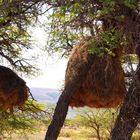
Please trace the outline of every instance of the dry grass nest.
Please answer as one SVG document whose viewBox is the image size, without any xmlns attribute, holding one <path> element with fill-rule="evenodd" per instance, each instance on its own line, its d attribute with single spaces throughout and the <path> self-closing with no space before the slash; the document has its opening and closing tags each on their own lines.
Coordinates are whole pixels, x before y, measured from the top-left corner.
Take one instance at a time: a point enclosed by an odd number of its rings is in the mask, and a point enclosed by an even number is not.
<svg viewBox="0 0 140 140">
<path fill-rule="evenodd" d="M 97 56 L 99 55 L 94 54 L 93 61 L 93 63 L 91 67 L 88 71 L 84 80 L 80 86 L 73 95 L 71 100 L 70 102 L 70 106 L 75 107 L 81 107 L 86 106 L 100 108 L 105 108 L 116 107 L 122 103 L 125 93 L 126 95 L 126 90 L 123 72 L 123 70 L 121 66 L 121 61 L 120 61 L 122 53 L 122 49 L 119 47 L 115 49 L 114 48 L 113 53 L 115 53 L 115 56 L 114 56 L 107 54 L 102 57 Z M 85 62 L 89 54 L 89 48 L 94 46 L 89 45 L 89 41 L 91 41 L 92 37 L 88 37 L 88 38 L 83 39 L 75 46 L 73 50 L 70 58 L 68 64 L 65 77 L 65 87 L 67 83 L 70 83 L 68 81 L 72 79 L 76 72 L 77 71 L 75 65 L 78 65 L 78 62 Z"/>
<path fill-rule="evenodd" d="M 10 69 L 6 67 L 2 66 L 0 66 L 0 108 L 5 109 L 12 109 L 14 107 L 19 107 L 23 105 L 28 98 L 29 94 L 27 93 L 29 93 L 29 89 L 26 85 L 25 81 L 22 79 L 14 72 Z"/>
</svg>

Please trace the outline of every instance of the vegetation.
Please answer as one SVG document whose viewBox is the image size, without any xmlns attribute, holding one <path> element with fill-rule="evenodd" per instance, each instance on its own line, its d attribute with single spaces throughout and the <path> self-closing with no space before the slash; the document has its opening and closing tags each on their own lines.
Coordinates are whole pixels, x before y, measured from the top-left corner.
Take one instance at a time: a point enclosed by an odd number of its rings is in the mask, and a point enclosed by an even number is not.
<svg viewBox="0 0 140 140">
<path fill-rule="evenodd" d="M 110 139 L 111 133 L 112 130 L 116 119 L 119 112 L 119 109 L 99 109 L 85 108 L 81 108 L 76 110 L 77 114 L 74 118 L 68 119 L 66 119 L 64 126 L 61 131 L 59 136 L 61 140 L 62 137 L 71 138 L 69 139 L 80 140 L 94 139 L 101 140 L 106 140 Z M 140 133 L 139 129 L 139 125 L 138 125 L 133 135 L 132 140 L 139 140 L 139 133 Z"/>
<path fill-rule="evenodd" d="M 24 54 L 25 52 L 29 52 L 33 49 L 31 37 L 28 30 L 30 26 L 35 26 L 36 20 L 37 20 L 37 16 L 41 15 L 43 11 L 41 10 L 43 5 L 43 3 L 28 1 L 20 0 L 22 1 L 16 0 L 8 0 L 6 1 L 4 0 L 0 1 L 0 36 L 0 64 L 8 66 L 17 71 L 26 74 L 35 75 L 35 73 L 38 70 L 34 62 L 35 61 L 37 57 L 35 55 L 31 56 L 25 56 Z M 1 139 L 6 136 L 6 138 L 9 134 L 10 136 L 14 133 L 21 135 L 21 134 L 29 132 L 35 132 L 37 129 L 38 131 L 37 126 L 44 122 L 47 119 L 45 118 L 50 119 L 49 112 L 40 104 L 36 102 L 29 99 L 22 108 L 19 108 L 15 107 L 13 111 L 0 109 L 0 120 L 1 118 L 0 127 L 0 139 Z"/>
<path fill-rule="evenodd" d="M 1 14 L 0 21 L 0 45 L 1 47 L 0 52 L 0 56 L 1 60 L 0 63 L 4 65 L 5 64 L 9 65 L 13 68 L 19 72 L 23 72 L 22 73 L 35 75 L 35 71 L 37 70 L 36 65 L 34 62 L 36 60 L 37 56 L 34 55 L 36 54 L 29 53 L 32 55 L 28 56 L 25 56 L 24 53 L 27 52 L 31 52 L 33 49 L 33 44 L 32 46 L 33 40 L 32 41 L 31 38 L 29 31 L 29 27 L 31 26 L 35 26 L 37 20 L 39 15 L 43 14 L 42 7 L 44 3 L 43 2 L 41 3 L 37 1 L 32 2 L 34 1 L 16 0 L 9 0 L 3 1 L 4 0 L 0 1 L 0 16 Z"/>
<path fill-rule="evenodd" d="M 13 135 L 11 134 L 24 135 L 30 133 L 40 132 L 40 125 L 47 124 L 44 122 L 46 122 L 51 119 L 52 116 L 51 107 L 49 108 L 48 106 L 45 110 L 46 106 L 44 104 L 40 104 L 35 101 L 31 100 L 28 100 L 22 108 L 15 108 L 12 114 L 10 111 L 11 110 L 0 110 L 0 119 L 2 120 L 0 123 L 0 136 L 1 140 L 3 138 L 11 137 Z"/>
<path fill-rule="evenodd" d="M 64 126 L 61 131 L 59 135 L 58 140 L 66 140 L 64 139 L 73 140 L 94 140 L 92 139 L 103 140 L 110 139 L 110 135 L 118 113 L 119 113 L 119 110 L 115 109 L 103 109 L 97 110 L 99 109 L 84 108 L 80 108 L 82 109 L 76 109 L 76 113 L 75 117 L 70 118 L 66 118 Z M 49 117 L 51 121 L 51 119 L 53 112 L 54 110 L 51 106 L 49 110 L 47 110 L 49 114 L 38 112 L 40 114 L 38 118 L 35 114 L 29 117 L 29 115 L 25 117 L 25 111 L 23 116 L 22 111 L 22 113 L 18 113 L 12 116 L 12 115 L 8 117 L 7 130 L 9 130 L 7 132 L 3 133 L 5 137 L 6 140 L 13 140 L 17 139 L 22 138 L 26 140 L 30 139 L 32 140 L 36 140 L 38 139 L 43 140 L 46 128 L 46 124 L 49 125 Z M 132 140 L 138 140 L 140 131 L 139 130 L 139 126 L 138 126 L 133 135 Z M 31 114 L 31 112 L 28 113 Z M 47 120 L 46 118 L 47 115 Z"/>
<path fill-rule="evenodd" d="M 110 0 L 84 1 L 80 1 L 51 1 L 51 3 L 48 2 L 49 5 L 53 7 L 52 21 L 55 25 L 51 28 L 55 30 L 51 34 L 57 39 L 62 40 L 62 38 L 71 37 L 71 32 L 75 34 L 76 32 L 80 36 L 84 36 L 89 35 L 94 36 L 100 36 L 102 37 L 101 41 L 100 38 L 96 43 L 94 40 L 93 44 L 98 47 L 98 45 L 107 44 L 100 48 L 96 48 L 90 51 L 94 54 L 98 54 L 99 56 L 103 56 L 104 52 L 109 54 L 113 56 L 112 50 L 117 47 L 117 48 L 121 46 L 124 50 L 124 54 L 135 54 L 134 50 L 136 49 L 136 53 L 139 58 L 139 42 L 140 34 L 138 33 L 139 27 L 140 20 L 139 22 L 139 0 L 135 0 L 129 1 L 131 0 L 120 1 Z M 129 84 L 127 84 L 128 92 L 125 100 L 119 115 L 113 131 L 111 136 L 113 140 L 126 139 L 131 139 L 132 134 L 136 127 L 139 121 L 139 105 L 140 101 L 138 91 L 139 93 L 139 74 L 138 70 L 134 75 L 134 71 L 131 73 L 130 71 L 130 80 L 128 80 Z M 64 89 L 56 107 L 54 116 L 52 122 L 49 127 L 46 137 L 46 140 L 51 139 L 56 139 L 64 122 L 68 108 L 69 103 L 72 96 L 75 91 L 80 85 L 83 78 L 89 69 L 89 65 L 91 64 L 92 57 L 88 57 L 88 62 L 84 64 L 82 63 L 78 64 L 77 72 L 71 81 Z M 69 42 L 66 43 L 76 43 L 71 41 Z M 57 48 L 54 44 L 54 49 Z M 133 91 L 133 97 L 131 96 Z M 59 33 L 61 33 L 61 37 Z M 69 35 L 66 34 L 70 33 Z"/>
<path fill-rule="evenodd" d="M 28 74 L 34 74 L 35 67 L 33 61 L 31 62 L 23 55 L 25 51 L 31 52 L 33 48 L 31 39 L 28 30 L 29 26 L 34 26 L 40 15 L 47 13 L 46 18 L 49 18 L 49 22 L 46 23 L 46 30 L 50 35 L 48 39 L 47 49 L 48 53 L 61 52 L 63 56 L 68 56 L 75 43 L 78 42 L 79 38 L 85 36 L 100 36 L 101 40 L 90 42 L 95 46 L 102 46 L 101 48 L 96 47 L 90 50 L 91 54 L 96 54 L 101 57 L 107 53 L 114 57 L 113 50 L 121 46 L 124 50 L 125 59 L 123 61 L 129 65 L 130 69 L 132 65 L 130 59 L 126 58 L 131 58 L 139 63 L 139 59 L 137 60 L 133 56 L 137 55 L 140 59 L 140 36 L 139 32 L 140 28 L 140 20 L 139 11 L 140 7 L 139 0 L 126 0 L 122 1 L 118 0 L 97 0 L 93 1 L 89 0 L 86 1 L 82 0 L 74 1 L 76 0 L 63 0 L 59 1 L 49 0 L 6 0 L 8 1 L 1 0 L 0 3 L 0 55 L 1 59 L 0 63 L 9 65 L 19 71 Z M 122 107 L 116 121 L 111 137 L 112 140 L 127 139 L 127 140 L 131 139 L 133 133 L 139 121 L 140 116 L 139 105 L 140 107 L 139 84 L 140 71 L 138 66 L 137 71 L 132 69 L 126 73 L 127 79 L 126 81 L 128 90 Z M 64 89 L 56 107 L 53 119 L 46 135 L 46 140 L 57 139 L 58 136 L 65 119 L 67 113 L 70 100 L 75 90 L 80 84 L 89 68 L 91 61 L 87 62 L 89 63 L 79 65 L 77 73 L 72 81 Z M 20 116 L 26 116 L 29 121 L 32 121 L 28 115 L 25 108 L 24 112 L 18 109 L 14 109 L 14 115 L 2 110 L 0 116 L 8 118 L 2 125 L 13 130 L 13 123 L 17 125 L 19 117 L 21 124 L 24 120 L 26 126 L 31 125 L 27 123 L 27 119 L 23 120 Z M 34 59 L 36 56 L 29 56 L 30 59 Z M 88 60 L 92 60 L 91 56 Z M 105 43 L 105 46 L 101 45 Z"/>
</svg>

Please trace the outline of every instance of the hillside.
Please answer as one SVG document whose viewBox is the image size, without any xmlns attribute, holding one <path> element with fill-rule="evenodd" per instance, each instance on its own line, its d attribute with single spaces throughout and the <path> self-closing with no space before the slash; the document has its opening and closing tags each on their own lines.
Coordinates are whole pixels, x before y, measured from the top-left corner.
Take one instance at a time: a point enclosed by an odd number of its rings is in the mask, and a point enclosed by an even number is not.
<svg viewBox="0 0 140 140">
<path fill-rule="evenodd" d="M 45 101 L 48 103 L 53 104 L 57 102 L 60 95 L 60 94 L 59 90 L 55 89 L 41 88 L 30 88 L 30 90 L 33 96 L 36 100 L 40 102 Z"/>
<path fill-rule="evenodd" d="M 58 89 L 41 88 L 32 88 L 34 87 L 30 88 L 30 90 L 33 96 L 37 101 L 41 103 L 56 104 L 61 93 L 60 92 Z M 76 113 L 75 109 L 69 108 L 68 115 L 66 116 L 70 117 L 70 118 L 75 116 L 76 114 Z"/>
</svg>

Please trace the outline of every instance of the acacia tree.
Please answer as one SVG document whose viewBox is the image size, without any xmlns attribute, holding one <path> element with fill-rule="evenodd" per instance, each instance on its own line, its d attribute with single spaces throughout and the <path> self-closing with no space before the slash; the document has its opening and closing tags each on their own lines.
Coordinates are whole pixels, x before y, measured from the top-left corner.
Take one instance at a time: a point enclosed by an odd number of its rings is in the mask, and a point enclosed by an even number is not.
<svg viewBox="0 0 140 140">
<path fill-rule="evenodd" d="M 10 0 L 6 1 L 1 1 L 1 5 L 0 15 L 1 13 L 0 24 L 1 39 L 0 42 L 0 56 L 6 59 L 13 66 L 18 69 L 28 71 L 31 67 L 22 57 L 22 51 L 24 48 L 29 49 L 27 28 L 31 21 L 38 16 L 43 3 L 47 4 L 47 8 L 46 10 L 51 8 L 52 10 L 49 14 L 49 16 L 52 21 L 53 22 L 49 23 L 51 29 L 50 32 L 51 37 L 49 41 L 49 45 L 51 46 L 51 50 L 55 51 L 62 50 L 60 51 L 67 50 L 63 52 L 65 54 L 72 49 L 73 43 L 75 43 L 78 37 L 86 35 L 91 35 L 93 36 L 101 32 L 106 31 L 110 32 L 113 28 L 114 29 L 122 34 L 123 42 L 118 42 L 125 44 L 128 51 L 132 51 L 134 47 L 139 57 L 140 37 L 139 31 L 140 29 L 140 16 L 139 12 L 140 8 L 139 0 L 123 0 L 125 1 L 117 0 L 86 0 L 88 1 L 80 0 L 25 0 Z M 138 66 L 137 70 L 133 76 L 133 80 L 130 86 L 116 123 L 115 127 L 112 133 L 112 140 L 127 139 L 131 139 L 131 136 L 139 120 L 140 111 L 139 110 L 140 99 L 139 92 L 139 81 L 140 71 Z M 83 80 L 88 70 L 93 62 L 92 61 L 93 55 L 91 54 L 88 59 L 89 61 L 78 66 L 77 73 L 69 83 L 68 83 L 59 99 L 54 115 L 53 119 L 48 129 L 46 136 L 46 140 L 53 140 L 57 139 L 60 130 L 63 125 L 68 109 L 69 103 L 74 92 L 78 87 L 82 83 L 78 82 Z M 110 47 L 115 39 L 115 35 L 114 35 L 111 42 L 109 41 Z M 106 35 L 104 38 L 105 39 L 109 38 Z"/>
<path fill-rule="evenodd" d="M 34 133 L 38 130 L 40 131 L 36 126 L 42 125 L 50 119 L 51 119 L 52 111 L 52 107 L 47 107 L 47 110 L 46 107 L 44 104 L 37 103 L 37 102 L 32 100 L 28 100 L 22 107 L 22 109 L 14 108 L 13 113 L 10 112 L 10 111 L 2 109 L 0 109 L 0 119 L 2 120 L 0 123 L 0 139 L 3 139 L 1 138 L 12 136 L 12 134 L 23 135 L 23 134 Z"/>
<path fill-rule="evenodd" d="M 35 69 L 37 69 L 32 65 L 33 61 L 29 61 L 35 58 L 35 56 L 30 56 L 30 58 L 26 58 L 22 55 L 26 52 L 30 52 L 33 49 L 31 37 L 28 30 L 29 26 L 33 26 L 36 24 L 37 18 L 38 16 L 42 14 L 43 11 L 41 10 L 43 3 L 41 3 L 37 1 L 14 0 L 8 0 L 4 1 L 0 1 L 0 49 L 0 63 L 9 65 L 8 64 L 18 71 L 20 71 L 27 74 L 33 74 Z"/>
<path fill-rule="evenodd" d="M 61 30 L 65 29 L 62 34 L 66 36 L 71 31 L 77 31 L 78 34 L 82 30 L 83 36 L 84 31 L 89 34 L 93 36 L 99 32 L 108 31 L 114 29 L 123 34 L 124 41 L 119 43 L 124 43 L 129 53 L 131 50 L 136 49 L 137 54 L 139 58 L 140 36 L 139 31 L 140 29 L 139 0 L 126 0 L 122 1 L 118 0 L 99 0 L 91 1 L 93 0 L 82 1 L 84 0 L 76 1 L 75 0 L 69 1 L 63 0 L 61 1 L 50 1 L 48 4 L 54 8 L 54 11 L 52 15 L 55 25 L 56 26 L 51 26 L 58 32 Z M 139 108 L 140 101 L 139 97 L 139 73 L 140 75 L 139 64 L 137 70 L 133 76 L 133 80 L 129 88 L 119 115 L 117 119 L 116 124 L 112 133 L 112 140 L 118 140 L 122 139 L 127 140 L 131 139 L 132 134 L 139 121 L 139 117 L 140 113 Z M 63 124 L 68 110 L 68 106 L 72 96 L 76 89 L 80 85 L 82 80 L 90 67 L 91 62 L 92 58 L 91 54 L 88 59 L 89 61 L 86 63 L 79 65 L 77 69 L 77 73 L 73 78 L 70 83 L 68 83 L 61 95 L 57 104 L 52 122 L 51 123 L 46 134 L 46 140 L 53 140 L 57 139 L 58 135 Z"/>
<path fill-rule="evenodd" d="M 111 131 L 117 116 L 119 110 L 113 109 L 102 109 L 85 108 L 78 110 L 78 119 L 79 119 L 81 124 L 84 126 L 91 128 L 94 132 L 95 133 L 98 140 L 101 140 L 107 138 L 105 139 L 109 139 L 111 134 Z M 76 119 L 75 122 L 77 121 Z"/>
<path fill-rule="evenodd" d="M 33 47 L 31 43 L 31 37 L 28 31 L 28 27 L 32 25 L 33 26 L 36 20 L 38 15 L 42 14 L 42 10 L 40 8 L 44 4 L 37 1 L 14 0 L 13 0 L 4 0 L 0 1 L 0 63 L 1 65 L 5 65 L 9 67 L 11 67 L 17 71 L 20 72 L 27 74 L 34 74 L 35 69 L 37 68 L 33 65 L 33 61 L 29 61 L 35 57 L 36 56 L 30 56 L 30 58 L 28 59 L 24 57 L 24 53 L 32 51 Z M 33 125 L 37 124 L 37 122 L 41 121 L 45 121 L 45 119 L 44 119 L 49 111 L 46 111 L 43 107 L 43 110 L 40 105 L 34 101 L 30 99 L 21 107 L 19 109 L 18 107 L 14 107 L 11 113 L 11 110 L 0 108 L 0 117 L 2 121 L 1 120 L 0 127 L 0 140 L 6 133 L 6 135 L 19 132 L 30 132 L 34 130 L 34 126 Z M 2 76 L 1 78 L 0 76 L 0 80 L 3 80 Z M 1 85 L 0 88 L 2 88 Z M 42 117 L 45 116 L 44 118 Z"/>
</svg>

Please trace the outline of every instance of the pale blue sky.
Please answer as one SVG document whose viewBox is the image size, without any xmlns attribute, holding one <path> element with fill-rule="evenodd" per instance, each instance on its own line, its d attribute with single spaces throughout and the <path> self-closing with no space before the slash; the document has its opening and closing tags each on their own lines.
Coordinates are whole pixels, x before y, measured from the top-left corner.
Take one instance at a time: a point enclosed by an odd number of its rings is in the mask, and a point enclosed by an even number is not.
<svg viewBox="0 0 140 140">
<path fill-rule="evenodd" d="M 28 86 L 33 87 L 53 88 L 57 89 L 61 88 L 61 87 L 63 84 L 65 73 L 65 71 L 67 63 L 67 59 L 59 59 L 58 56 L 52 56 L 54 57 L 47 56 L 47 52 L 44 52 L 45 55 L 40 56 L 38 60 L 37 61 L 38 65 L 41 70 L 40 73 L 42 73 L 38 76 L 31 79 L 27 78 L 24 78 Z M 30 29 L 32 30 L 32 34 L 33 38 L 35 41 L 34 43 L 36 44 L 37 51 L 39 51 L 38 47 L 42 48 L 46 43 L 47 36 L 43 28 L 37 27 Z"/>
</svg>

